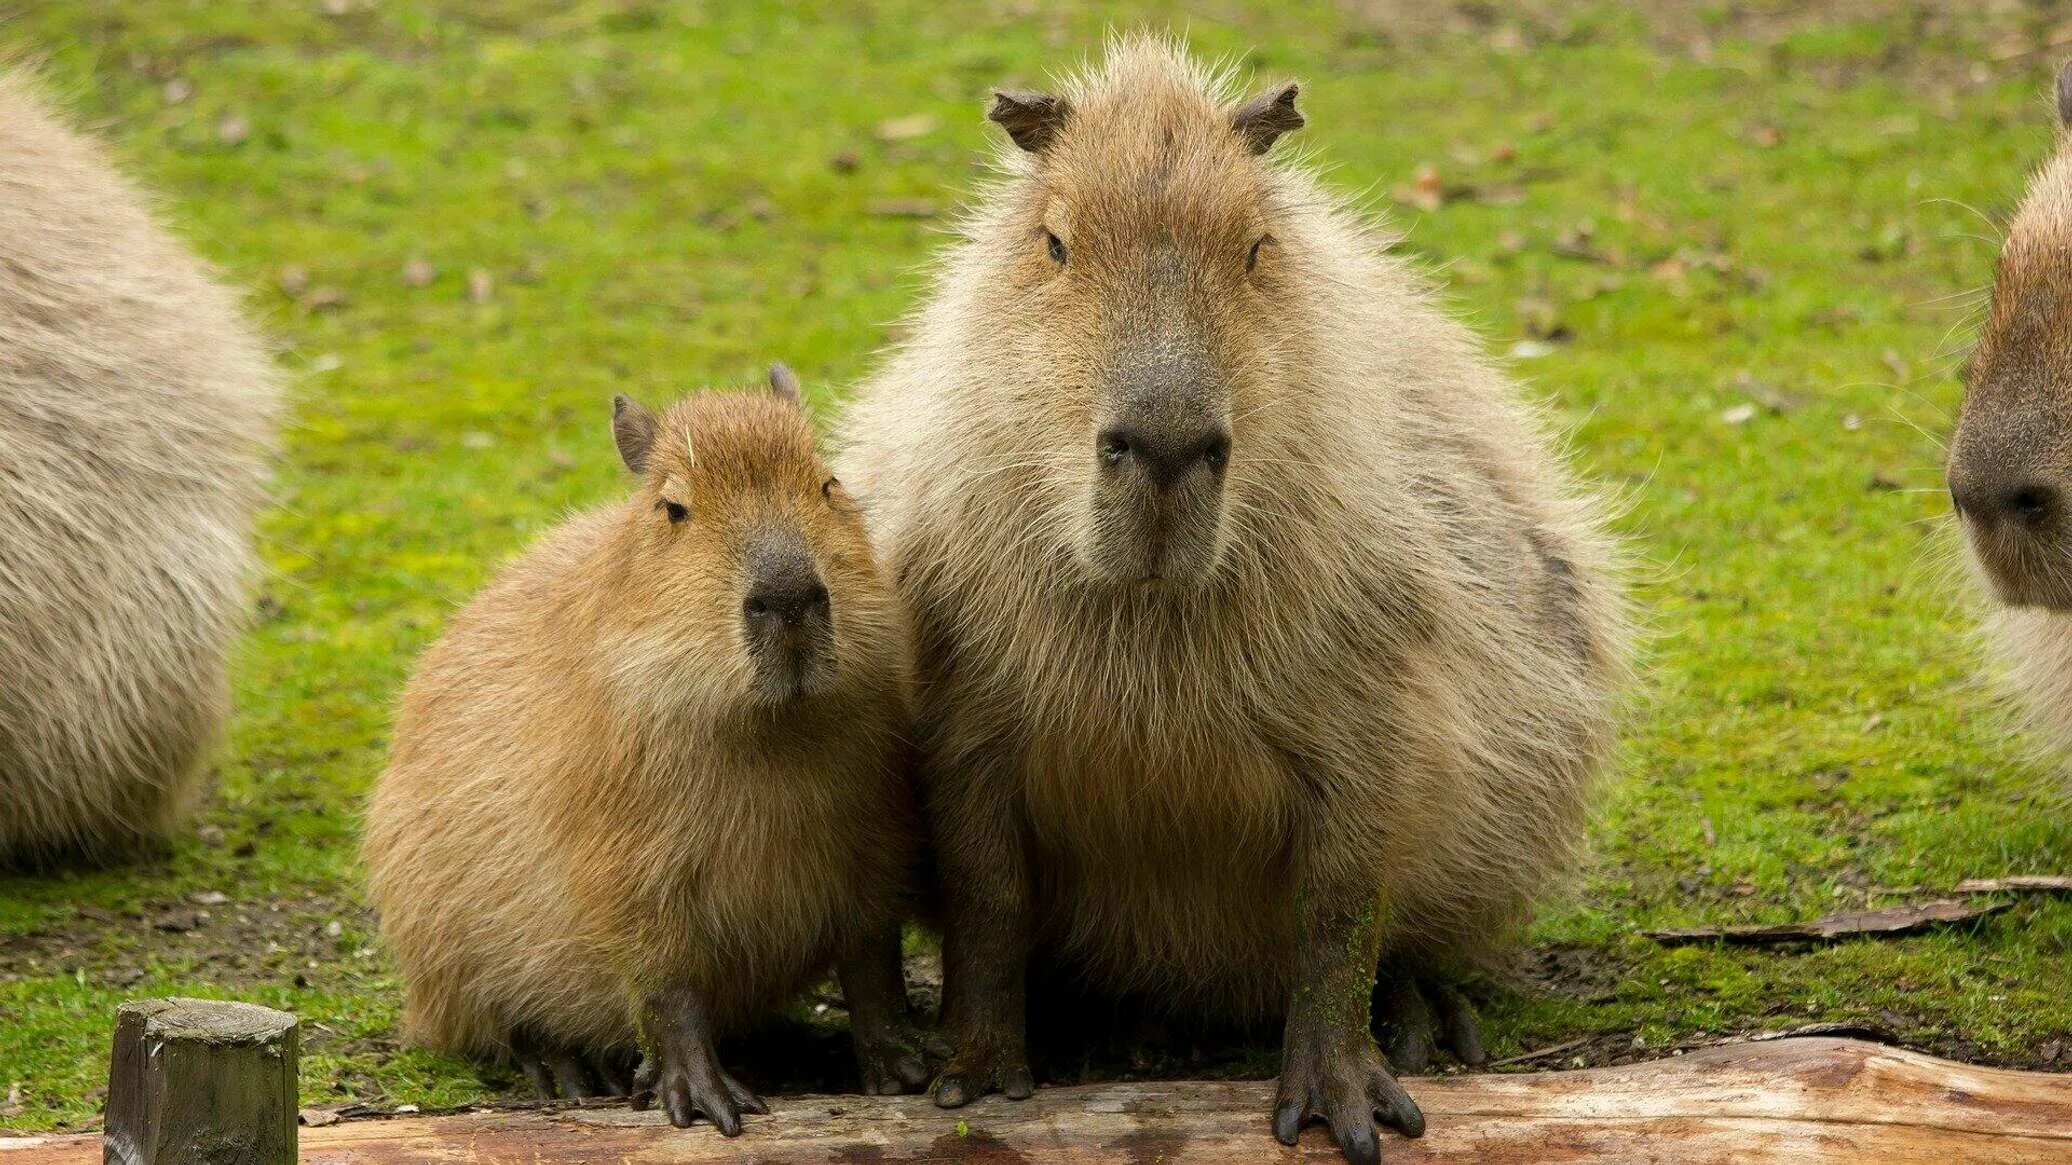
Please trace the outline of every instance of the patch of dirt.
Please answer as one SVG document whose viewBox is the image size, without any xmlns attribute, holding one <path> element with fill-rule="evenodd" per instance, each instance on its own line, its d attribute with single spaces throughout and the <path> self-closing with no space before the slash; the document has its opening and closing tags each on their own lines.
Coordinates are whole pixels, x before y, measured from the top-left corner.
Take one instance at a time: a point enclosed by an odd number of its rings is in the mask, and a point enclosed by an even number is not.
<svg viewBox="0 0 2072 1165">
<path fill-rule="evenodd" d="M 118 912 L 79 906 L 68 921 L 24 934 L 0 936 L 0 983 L 59 974 L 126 989 L 161 971 L 233 991 L 264 985 L 300 990 L 331 986 L 346 978 L 359 978 L 380 972 L 381 963 L 369 937 L 374 930 L 371 912 L 357 904 L 315 895 L 294 899 L 238 899 L 214 890 L 179 900 L 150 900 L 134 911 Z"/>
</svg>

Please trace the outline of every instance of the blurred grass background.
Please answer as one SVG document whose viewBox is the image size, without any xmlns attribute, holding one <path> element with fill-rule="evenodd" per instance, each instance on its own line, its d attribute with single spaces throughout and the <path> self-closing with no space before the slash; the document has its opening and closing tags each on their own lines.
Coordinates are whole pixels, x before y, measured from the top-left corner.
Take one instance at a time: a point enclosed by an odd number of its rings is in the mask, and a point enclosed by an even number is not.
<svg viewBox="0 0 2072 1165">
<path fill-rule="evenodd" d="M 1454 303 L 1572 430 L 1577 461 L 1623 496 L 1653 639 L 1650 672 L 1575 895 L 1541 920 L 1518 974 L 1488 1001 L 1495 1056 L 1578 1041 L 1542 1066 L 1607 1062 L 1818 1020 L 1864 1024 L 1947 1056 L 2060 1068 L 2072 1025 L 2072 902 L 2033 898 L 1971 928 L 1801 951 L 1656 946 L 1644 928 L 1783 919 L 1903 901 L 1970 876 L 2072 871 L 2072 812 L 1976 678 L 1972 611 L 1953 558 L 1937 448 L 2003 218 L 2052 140 L 2047 82 L 2072 35 L 2045 4 L 1884 2 L 1164 4 L 528 3 L 326 0 L 267 5 L 51 0 L 0 10 L 0 46 L 33 62 L 136 177 L 163 193 L 165 214 L 241 288 L 281 346 L 296 400 L 263 551 L 270 572 L 237 674 L 239 708 L 208 809 L 168 859 L 104 873 L 0 880 L 0 1127 L 81 1127 L 98 1113 L 113 1007 L 124 998 L 175 993 L 248 997 L 303 1016 L 306 1101 L 457 1104 L 496 1092 L 466 1065 L 396 1044 L 397 990 L 357 888 L 357 806 L 382 763 L 389 708 L 417 653 L 496 565 L 567 511 L 623 489 L 604 423 L 615 390 L 654 400 L 789 360 L 824 407 L 862 373 L 924 287 L 923 266 L 987 145 L 983 94 L 1078 62 L 1111 27 L 1164 26 L 1267 77 L 1305 81 L 1303 150 L 1398 224 Z"/>
</svg>

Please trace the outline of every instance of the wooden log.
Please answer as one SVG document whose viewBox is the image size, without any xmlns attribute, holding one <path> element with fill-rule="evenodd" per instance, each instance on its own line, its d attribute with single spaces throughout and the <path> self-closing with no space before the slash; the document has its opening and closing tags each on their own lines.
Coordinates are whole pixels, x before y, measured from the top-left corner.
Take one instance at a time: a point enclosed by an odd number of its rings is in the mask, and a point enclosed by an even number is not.
<svg viewBox="0 0 2072 1165">
<path fill-rule="evenodd" d="M 117 1011 L 103 1147 L 104 1165 L 293 1165 L 297 1157 L 297 1020 L 290 1014 L 252 1004 L 188 999 L 162 999 L 124 1004 Z"/>
<path fill-rule="evenodd" d="M 1838 1165 L 2039 1165 L 2072 1161 L 2072 1077 L 1966 1066 L 1854 1040 L 1808 1038 L 1733 1045 L 1654 1062 L 1585 1071 L 1413 1079 L 1405 1082 L 1428 1116 L 1429 1130 L 1420 1141 L 1386 1136 L 1383 1158 L 1393 1165 L 1512 1165 L 1580 1162 L 1767 1163 Z M 1326 1133 L 1311 1128 L 1296 1149 L 1278 1146 L 1267 1131 L 1272 1082 L 1158 1082 L 1043 1089 L 1027 1102 L 988 1099 L 953 1113 L 938 1110 L 923 1097 L 801 1097 L 777 1101 L 773 1115 L 748 1119 L 744 1135 L 730 1142 L 707 1125 L 673 1130 L 657 1115 L 613 1106 L 545 1112 L 492 1112 L 383 1120 L 350 1120 L 304 1133 L 304 1160 L 316 1165 L 450 1165 L 458 1161 L 519 1165 L 608 1160 L 642 1163 L 964 1162 L 1224 1165 L 1341 1160 Z M 91 1165 L 99 1137 L 0 1140 L 0 1165 Z"/>
</svg>

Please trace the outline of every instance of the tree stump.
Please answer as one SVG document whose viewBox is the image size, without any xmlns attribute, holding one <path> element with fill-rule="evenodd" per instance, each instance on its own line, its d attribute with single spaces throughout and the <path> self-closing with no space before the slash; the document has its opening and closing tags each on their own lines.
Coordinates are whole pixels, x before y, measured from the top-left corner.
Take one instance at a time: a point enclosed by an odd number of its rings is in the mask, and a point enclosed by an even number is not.
<svg viewBox="0 0 2072 1165">
<path fill-rule="evenodd" d="M 110 1074 L 103 1151 L 104 1165 L 293 1165 L 297 1158 L 297 1022 L 294 1015 L 252 1004 L 176 998 L 127 1003 L 118 1009 Z"/>
</svg>

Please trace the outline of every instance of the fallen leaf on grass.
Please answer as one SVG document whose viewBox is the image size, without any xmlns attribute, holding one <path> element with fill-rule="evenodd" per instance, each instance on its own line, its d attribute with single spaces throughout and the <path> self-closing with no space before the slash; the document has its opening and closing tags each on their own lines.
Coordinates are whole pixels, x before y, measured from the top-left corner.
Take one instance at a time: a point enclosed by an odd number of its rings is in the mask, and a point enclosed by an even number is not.
<svg viewBox="0 0 2072 1165">
<path fill-rule="evenodd" d="M 209 917 L 205 912 L 197 910 L 172 910 L 161 915 L 153 921 L 154 928 L 163 931 L 178 933 L 195 930 L 203 926 Z"/>
<path fill-rule="evenodd" d="M 2072 892 L 2072 875 L 2022 875 L 2002 878 L 1980 879 L 1970 879 L 1959 883 L 1952 892 L 1960 894 L 1979 894 L 2006 891 L 2049 892 Z"/>
<path fill-rule="evenodd" d="M 1800 923 L 1689 928 L 1646 932 L 1650 937 L 1665 944 L 1678 945 L 1718 941 L 1754 945 L 1802 941 L 1825 941 L 1861 935 L 1885 936 L 1907 934 L 1941 925 L 1968 921 L 2008 908 L 2008 902 L 1974 904 L 1948 898 L 1872 911 L 1839 913 Z"/>
<path fill-rule="evenodd" d="M 1448 193 L 1439 171 L 1433 166 L 1425 165 L 1418 168 L 1411 183 L 1397 186 L 1391 192 L 1392 199 L 1426 212 L 1436 211 L 1445 203 Z"/>
<path fill-rule="evenodd" d="M 905 141 L 924 136 L 934 131 L 938 123 L 934 116 L 927 114 L 916 114 L 882 121 L 875 129 L 875 135 L 880 141 L 889 142 Z"/>
</svg>

